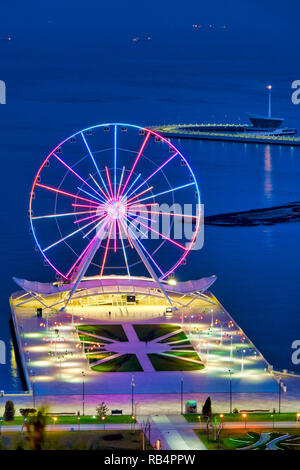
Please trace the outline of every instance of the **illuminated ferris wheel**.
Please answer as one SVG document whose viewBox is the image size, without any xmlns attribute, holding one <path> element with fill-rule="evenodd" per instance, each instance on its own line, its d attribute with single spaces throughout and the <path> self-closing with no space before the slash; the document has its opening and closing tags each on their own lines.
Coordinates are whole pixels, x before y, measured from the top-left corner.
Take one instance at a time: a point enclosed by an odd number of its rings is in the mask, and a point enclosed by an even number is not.
<svg viewBox="0 0 300 470">
<path fill-rule="evenodd" d="M 29 212 L 32 231 L 37 247 L 45 259 L 45 263 L 56 271 L 57 278 L 77 285 L 84 276 L 104 276 L 117 273 L 129 276 L 143 275 L 145 270 L 158 282 L 165 279 L 183 264 L 195 241 L 200 223 L 200 210 L 183 215 L 181 208 L 192 203 L 200 209 L 200 194 L 196 179 L 187 160 L 173 144 L 152 130 L 128 124 L 112 123 L 94 126 L 77 132 L 56 146 L 43 162 L 36 175 L 31 189 Z M 177 233 L 186 219 L 192 228 L 192 236 L 185 238 Z M 164 217 L 170 222 L 165 230 Z"/>
</svg>

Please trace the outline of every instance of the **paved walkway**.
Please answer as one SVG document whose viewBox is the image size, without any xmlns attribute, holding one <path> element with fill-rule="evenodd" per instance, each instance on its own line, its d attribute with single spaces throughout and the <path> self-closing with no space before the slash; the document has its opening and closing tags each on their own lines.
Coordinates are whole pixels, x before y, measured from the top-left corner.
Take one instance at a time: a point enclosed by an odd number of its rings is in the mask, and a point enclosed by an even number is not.
<svg viewBox="0 0 300 470">
<path fill-rule="evenodd" d="M 186 420 L 181 415 L 169 416 L 163 415 L 152 417 L 152 420 L 156 426 L 159 430 L 164 439 L 167 444 L 168 448 L 172 450 L 207 450 L 202 441 L 198 438 L 194 432 L 195 424 L 186 426 Z"/>
<path fill-rule="evenodd" d="M 141 366 L 144 372 L 154 372 L 155 370 L 150 360 L 146 354 L 150 352 L 154 352 L 144 341 L 140 341 L 132 324 L 130 323 L 123 323 L 122 325 L 129 342 L 130 346 L 134 346 L 134 351 Z M 129 347 L 125 343 L 125 347 Z"/>
<path fill-rule="evenodd" d="M 21 340 L 28 373 L 35 384 L 36 395 L 80 395 L 82 388 L 82 371 L 85 371 L 85 393 L 92 395 L 100 393 L 110 401 L 112 395 L 125 394 L 130 393 L 132 377 L 134 373 L 135 393 L 156 396 L 164 394 L 174 395 L 180 391 L 181 377 L 184 381 L 184 390 L 188 399 L 199 392 L 210 395 L 216 392 L 228 393 L 229 384 L 228 370 L 232 370 L 232 392 L 248 393 L 251 401 L 254 393 L 277 393 L 278 387 L 273 377 L 267 370 L 267 363 L 219 303 L 209 308 L 195 301 L 195 306 L 187 314 L 183 324 L 180 318 L 175 316 L 170 319 L 161 317 L 133 322 L 128 321 L 121 323 L 131 342 L 112 342 L 108 347 L 112 350 L 118 346 L 118 354 L 129 352 L 137 354 L 144 372 L 112 372 L 100 373 L 90 369 L 87 359 L 80 348 L 78 336 L 74 330 L 74 325 L 92 324 L 115 323 L 111 320 L 105 321 L 99 317 L 97 311 L 79 315 L 74 313 L 74 324 L 69 313 L 59 312 L 49 319 L 49 327 L 54 327 L 54 320 L 58 325 L 54 328 L 59 331 L 59 335 L 54 334 L 54 330 L 47 332 L 41 320 L 37 318 L 34 309 L 17 308 L 16 316 L 19 326 L 22 326 Z M 179 329 L 183 328 L 199 357 L 205 364 L 205 369 L 192 371 L 155 371 L 147 355 L 150 352 L 160 352 L 160 348 L 164 348 L 167 354 L 170 345 L 151 340 L 148 344 L 138 340 L 132 324 L 136 323 L 168 323 L 177 324 Z M 176 413 L 176 409 L 169 408 L 158 413 Z M 144 410 L 142 414 L 152 414 Z"/>
</svg>

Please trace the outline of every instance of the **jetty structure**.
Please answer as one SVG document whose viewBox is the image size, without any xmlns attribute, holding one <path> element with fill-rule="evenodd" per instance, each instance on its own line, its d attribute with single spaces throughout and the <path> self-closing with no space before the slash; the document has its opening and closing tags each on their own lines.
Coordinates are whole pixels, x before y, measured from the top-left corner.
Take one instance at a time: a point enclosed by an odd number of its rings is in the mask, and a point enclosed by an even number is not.
<svg viewBox="0 0 300 470">
<path fill-rule="evenodd" d="M 35 397 L 81 396 L 83 392 L 88 395 L 119 396 L 135 392 L 142 404 L 144 395 L 151 394 L 154 405 L 158 394 L 168 395 L 184 391 L 185 395 L 200 392 L 228 392 L 229 379 L 234 392 L 248 393 L 250 402 L 254 393 L 275 393 L 283 384 L 277 382 L 271 366 L 210 290 L 216 281 L 215 275 L 201 276 L 196 280 L 184 280 L 189 254 L 194 250 L 200 227 L 200 211 L 183 215 L 174 210 L 167 215 L 172 221 L 167 234 L 160 225 L 167 203 L 171 203 L 200 202 L 200 193 L 196 179 L 186 157 L 167 139 L 150 129 L 119 123 L 109 123 L 82 130 L 69 137 L 54 148 L 42 163 L 34 179 L 30 195 L 29 215 L 31 231 L 38 251 L 42 256 L 46 267 L 57 276 L 52 283 L 13 278 L 20 289 L 10 297 L 13 324 L 27 388 Z M 178 215 L 181 221 L 186 217 L 194 221 L 192 234 L 186 239 L 177 239 L 173 229 Z M 152 226 L 151 219 L 156 214 L 160 220 Z M 150 218 L 144 207 L 152 210 Z M 201 252 L 194 251 L 193 256 L 201 256 Z"/>
<path fill-rule="evenodd" d="M 295 128 L 283 127 L 284 118 L 272 116 L 271 98 L 272 90 L 272 85 L 267 85 L 268 95 L 268 111 L 267 115 L 252 114 L 248 114 L 249 123 L 240 124 L 230 123 L 211 123 L 189 124 L 174 124 L 153 126 L 153 130 L 158 132 L 165 137 L 176 138 L 183 138 L 204 140 L 228 141 L 250 143 L 262 143 L 295 146 L 300 146 L 300 138 L 296 136 L 297 132 Z"/>
</svg>

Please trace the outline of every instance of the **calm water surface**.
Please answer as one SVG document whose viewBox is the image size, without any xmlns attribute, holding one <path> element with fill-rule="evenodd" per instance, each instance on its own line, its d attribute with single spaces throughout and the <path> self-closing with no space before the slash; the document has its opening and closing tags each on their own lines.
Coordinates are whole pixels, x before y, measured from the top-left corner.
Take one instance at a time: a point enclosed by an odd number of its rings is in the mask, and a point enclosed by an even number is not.
<svg viewBox="0 0 300 470">
<path fill-rule="evenodd" d="M 1 157 L 1 245 L 0 337 L 7 342 L 7 367 L 0 366 L 0 388 L 8 391 L 21 389 L 11 343 L 8 325 L 9 313 L 8 297 L 15 288 L 11 276 L 47 281 L 54 278 L 34 249 L 34 245 L 28 229 L 27 213 L 29 192 L 33 177 L 43 156 L 57 143 L 72 132 L 93 124 L 110 121 L 120 121 L 146 125 L 165 122 L 234 121 L 246 121 L 245 112 L 264 112 L 266 102 L 261 90 L 268 81 L 271 67 L 276 96 L 274 106 L 278 115 L 286 116 L 289 125 L 300 126 L 298 109 L 290 103 L 289 90 L 292 75 L 289 69 L 266 63 L 258 56 L 254 73 L 252 63 L 239 57 L 239 68 L 234 60 L 224 57 L 217 62 L 209 57 L 201 59 L 175 57 L 155 41 L 146 49 L 133 49 L 131 44 L 125 44 L 122 53 L 117 44 L 107 45 L 105 51 L 99 43 L 78 44 L 76 48 L 67 41 L 59 45 L 54 37 L 52 47 L 48 42 L 38 45 L 27 40 L 16 41 L 8 48 L 2 44 L 0 49 L 3 76 L 8 86 L 8 104 L 0 109 Z M 273 366 L 297 370 L 291 363 L 291 344 L 300 331 L 299 302 L 299 260 L 300 224 L 293 223 L 270 226 L 226 228 L 206 226 L 204 248 L 189 260 L 185 269 L 178 273 L 179 279 L 196 278 L 213 274 L 219 276 L 213 291 Z M 219 143 L 182 140 L 175 142 L 190 161 L 198 179 L 206 215 L 266 207 L 300 200 L 300 149 L 251 144 Z"/>
</svg>

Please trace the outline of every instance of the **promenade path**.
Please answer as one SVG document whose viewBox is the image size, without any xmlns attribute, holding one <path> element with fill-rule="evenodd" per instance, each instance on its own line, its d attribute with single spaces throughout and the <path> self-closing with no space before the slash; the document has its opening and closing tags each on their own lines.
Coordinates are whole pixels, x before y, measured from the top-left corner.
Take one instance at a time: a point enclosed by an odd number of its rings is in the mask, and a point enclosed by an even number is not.
<svg viewBox="0 0 300 470">
<path fill-rule="evenodd" d="M 240 401 L 241 406 L 249 407 L 249 401 L 259 396 L 260 408 L 273 407 L 278 386 L 272 375 L 268 371 L 268 363 L 230 316 L 216 300 L 216 305 L 195 302 L 195 306 L 186 313 L 183 322 L 179 315 L 168 318 L 162 316 L 132 320 L 132 314 L 128 313 L 130 320 L 116 317 L 113 310 L 110 318 L 95 309 L 80 310 L 80 315 L 73 311 L 74 325 L 70 313 L 59 312 L 48 319 L 48 326 L 52 327 L 52 331 L 45 329 L 45 320 L 38 319 L 34 310 L 18 308 L 15 314 L 21 332 L 20 337 L 22 344 L 24 361 L 39 400 L 43 399 L 59 405 L 64 402 L 69 408 L 81 399 L 76 397 L 82 394 L 82 372 L 85 372 L 85 394 L 93 397 L 91 403 L 106 401 L 111 406 L 124 408 L 131 390 L 132 375 L 134 375 L 135 393 L 142 414 L 152 414 L 154 404 L 158 414 L 176 414 L 178 410 L 178 397 L 182 378 L 184 385 L 184 399 L 188 400 L 198 395 L 197 401 L 203 402 L 208 395 L 213 395 L 214 402 L 222 402 L 222 411 L 227 411 L 223 407 L 228 400 L 229 380 L 228 370 L 232 370 L 232 390 L 234 394 L 248 394 L 247 400 Z M 121 324 L 130 341 L 118 342 L 118 354 L 136 353 L 145 372 L 110 372 L 100 373 L 91 369 L 82 349 L 78 348 L 80 342 L 74 326 L 89 324 Z M 138 340 L 133 325 L 142 323 L 149 324 L 176 324 L 179 329 L 183 329 L 193 347 L 205 365 L 205 369 L 190 371 L 155 371 L 147 355 L 151 352 L 168 352 L 169 344 L 153 340 L 146 343 Z M 265 405 L 264 394 L 268 394 L 267 401 L 271 404 Z M 58 336 L 54 335 L 54 330 L 60 331 Z M 107 346 L 114 349 L 117 343 Z M 58 396 L 56 400 L 50 396 Z M 151 404 L 148 397 L 152 397 Z"/>
</svg>

